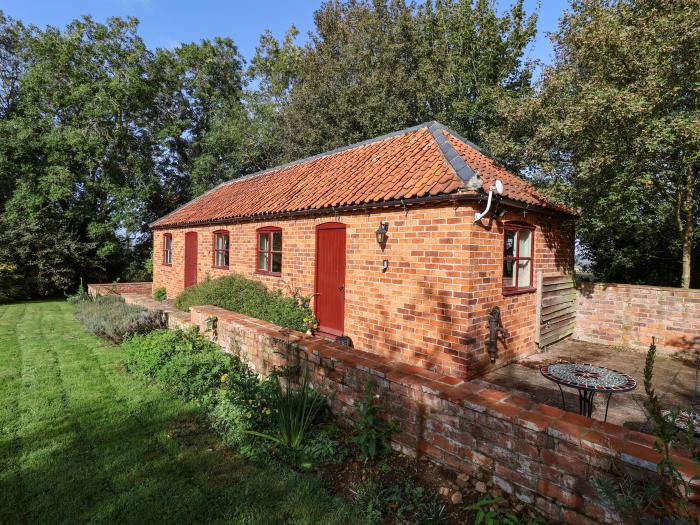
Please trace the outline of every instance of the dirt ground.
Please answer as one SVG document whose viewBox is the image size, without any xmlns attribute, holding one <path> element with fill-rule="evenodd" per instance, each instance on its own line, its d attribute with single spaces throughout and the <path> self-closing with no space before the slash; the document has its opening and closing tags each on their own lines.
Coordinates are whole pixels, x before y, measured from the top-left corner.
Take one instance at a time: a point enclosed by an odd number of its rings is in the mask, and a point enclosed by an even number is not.
<svg viewBox="0 0 700 525">
<path fill-rule="evenodd" d="M 496 370 L 480 378 L 477 382 L 489 383 L 491 387 L 510 392 L 517 391 L 535 401 L 562 408 L 561 394 L 557 385 L 542 376 L 539 369 L 542 365 L 562 361 L 594 364 L 623 372 L 633 377 L 638 383 L 637 389 L 627 393 L 614 394 L 610 401 L 608 421 L 637 431 L 648 431 L 649 427 L 643 407 L 644 395 L 643 376 L 646 354 L 642 351 L 627 348 L 589 343 L 571 339 L 566 339 L 549 347 L 545 353 L 538 353 Z M 657 354 L 654 370 L 654 386 L 665 408 L 700 405 L 700 390 L 696 384 L 696 362 Z M 578 394 L 576 390 L 564 388 L 566 406 L 567 410 L 578 412 Z M 603 420 L 605 411 L 606 396 L 597 396 L 592 418 Z"/>
</svg>

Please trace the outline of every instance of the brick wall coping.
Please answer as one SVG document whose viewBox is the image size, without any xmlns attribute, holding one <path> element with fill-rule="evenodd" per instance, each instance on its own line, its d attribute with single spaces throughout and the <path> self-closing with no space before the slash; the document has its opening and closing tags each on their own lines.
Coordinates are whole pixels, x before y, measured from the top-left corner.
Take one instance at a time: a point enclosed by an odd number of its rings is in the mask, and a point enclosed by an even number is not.
<svg viewBox="0 0 700 525">
<path fill-rule="evenodd" d="M 580 291 L 588 287 L 592 287 L 598 289 L 617 288 L 621 288 L 644 291 L 648 290 L 650 291 L 655 290 L 667 292 L 673 292 L 682 295 L 687 295 L 700 294 L 700 289 L 695 289 L 691 288 L 687 289 L 679 287 L 667 287 L 652 285 L 644 285 L 620 283 L 592 282 L 591 281 L 579 280 L 577 283 L 577 287 Z"/>
<path fill-rule="evenodd" d="M 534 402 L 526 397 L 485 387 L 450 376 L 438 374 L 415 366 L 390 360 L 385 357 L 350 348 L 322 338 L 287 329 L 214 306 L 195 306 L 190 309 L 193 315 L 217 318 L 219 326 L 231 324 L 254 330 L 259 334 L 293 345 L 299 350 L 306 353 L 306 358 L 312 361 L 324 363 L 331 367 L 337 366 L 354 367 L 392 383 L 397 383 L 424 394 L 432 394 L 444 400 L 499 419 L 506 420 L 518 426 L 566 441 L 583 449 L 617 457 L 621 461 L 654 472 L 661 456 L 653 447 L 655 438 L 651 435 L 627 429 L 617 425 L 589 418 L 551 406 Z M 674 458 L 687 481 L 700 474 L 700 468 L 693 461 L 681 454 L 676 454 Z"/>
</svg>

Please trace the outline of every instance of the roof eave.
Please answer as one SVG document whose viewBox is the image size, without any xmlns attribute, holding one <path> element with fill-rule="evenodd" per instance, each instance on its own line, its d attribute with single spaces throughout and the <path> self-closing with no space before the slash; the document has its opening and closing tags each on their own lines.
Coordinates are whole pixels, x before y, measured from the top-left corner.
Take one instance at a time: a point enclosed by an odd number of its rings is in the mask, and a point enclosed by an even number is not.
<svg viewBox="0 0 700 525">
<path fill-rule="evenodd" d="M 153 224 L 149 225 L 152 230 L 174 229 L 246 222 L 258 222 L 304 216 L 346 213 L 376 209 L 422 205 L 453 202 L 481 201 L 487 198 L 483 192 L 469 191 L 406 199 L 399 199 L 342 206 L 269 213 L 249 216 L 227 217 L 197 221 L 166 224 Z M 577 218 L 577 215 L 545 206 L 534 205 L 512 199 L 501 197 L 500 202 L 508 206 L 533 212 L 551 215 L 567 216 Z"/>
</svg>

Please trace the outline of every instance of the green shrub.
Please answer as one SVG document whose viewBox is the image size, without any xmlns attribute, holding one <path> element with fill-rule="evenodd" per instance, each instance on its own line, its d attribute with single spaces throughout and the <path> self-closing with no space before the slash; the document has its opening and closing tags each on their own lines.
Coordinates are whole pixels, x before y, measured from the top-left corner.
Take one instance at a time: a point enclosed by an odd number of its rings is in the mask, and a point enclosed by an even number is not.
<svg viewBox="0 0 700 525">
<path fill-rule="evenodd" d="M 75 293 L 71 295 L 67 295 L 67 301 L 72 304 L 76 304 L 88 301 L 92 300 L 91 299 L 86 290 L 83 283 L 83 279 L 80 277 L 80 283 L 78 288 Z"/>
<path fill-rule="evenodd" d="M 135 334 L 144 334 L 164 326 L 162 313 L 150 311 L 133 305 L 126 304 L 120 296 L 99 296 L 92 300 L 82 301 L 75 303 L 75 315 L 78 320 L 83 323 L 88 331 L 117 343 L 129 336 Z"/>
<path fill-rule="evenodd" d="M 22 294 L 21 278 L 18 272 L 18 267 L 14 264 L 6 262 L 0 259 L 0 303 L 8 302 L 22 297 L 23 293 Z"/>
<path fill-rule="evenodd" d="M 173 356 L 156 374 L 157 381 L 184 398 L 190 400 L 202 399 L 210 393 L 220 383 L 220 379 L 229 369 L 230 357 L 219 350 L 215 352 L 211 352 L 196 354 L 178 354 Z"/>
<path fill-rule="evenodd" d="M 275 414 L 275 404 L 276 386 L 272 378 L 261 382 L 258 377 L 246 364 L 239 360 L 232 359 L 230 373 L 221 377 L 221 387 L 218 392 L 218 396 L 210 414 L 213 426 L 228 445 L 240 447 L 250 443 L 254 439 L 248 432 L 253 431 L 262 432 L 271 430 Z"/>
<path fill-rule="evenodd" d="M 187 399 L 198 401 L 208 415 L 212 426 L 221 436 L 225 444 L 237 448 L 245 457 L 262 462 L 281 462 L 307 468 L 313 465 L 330 462 L 348 454 L 347 449 L 339 450 L 340 430 L 315 424 L 321 417 L 326 400 L 308 386 L 306 379 L 302 379 L 300 388 L 292 389 L 289 382 L 283 388 L 278 378 L 292 371 L 274 373 L 264 381 L 241 360 L 222 352 L 217 345 L 209 341 L 194 329 L 189 331 L 173 330 L 159 330 L 126 339 L 122 344 L 126 357 L 127 369 L 155 380 L 166 388 Z"/>
<path fill-rule="evenodd" d="M 222 353 L 218 346 L 199 335 L 196 329 L 186 331 L 162 329 L 142 336 L 129 338 L 121 345 L 125 352 L 128 369 L 155 378 L 158 373 L 170 360 L 179 355 L 189 355 Z"/>
<path fill-rule="evenodd" d="M 152 295 L 153 299 L 160 301 L 167 299 L 167 292 L 165 287 L 159 287 L 154 290 Z"/>
<path fill-rule="evenodd" d="M 189 331 L 175 330 L 160 330 L 127 339 L 122 345 L 126 355 L 127 369 L 155 379 L 169 389 L 188 399 L 196 399 L 208 410 L 213 427 L 221 434 L 228 445 L 239 446 L 252 440 L 251 436 L 244 435 L 246 431 L 265 431 L 270 429 L 274 415 L 273 399 L 276 385 L 270 380 L 261 382 L 256 374 L 242 361 L 222 352 L 218 346 L 203 337 L 194 329 Z"/>
<path fill-rule="evenodd" d="M 269 291 L 263 283 L 235 274 L 206 281 L 186 289 L 176 298 L 174 304 L 176 308 L 186 311 L 192 306 L 203 305 L 215 305 L 251 317 L 267 321 L 283 327 L 301 331 L 307 330 L 303 319 L 312 315 L 308 303 L 308 299 L 296 295 L 286 296 L 280 291 Z"/>
</svg>

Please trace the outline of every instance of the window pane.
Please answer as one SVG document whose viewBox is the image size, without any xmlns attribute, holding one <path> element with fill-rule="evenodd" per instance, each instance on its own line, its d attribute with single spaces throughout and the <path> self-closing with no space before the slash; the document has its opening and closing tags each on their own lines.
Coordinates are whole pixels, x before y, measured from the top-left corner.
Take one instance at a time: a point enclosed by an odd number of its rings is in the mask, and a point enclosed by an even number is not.
<svg viewBox="0 0 700 525">
<path fill-rule="evenodd" d="M 260 251 L 258 255 L 258 270 L 267 271 L 268 269 L 268 252 L 264 252 Z"/>
<path fill-rule="evenodd" d="M 531 257 L 531 243 L 532 235 L 530 230 L 520 230 L 519 235 L 519 250 L 518 257 Z"/>
<path fill-rule="evenodd" d="M 262 251 L 268 251 L 269 247 L 269 234 L 267 233 L 263 233 L 259 234 L 259 250 Z"/>
<path fill-rule="evenodd" d="M 281 272 L 282 262 L 282 254 L 280 253 L 273 253 L 272 256 L 272 272 L 276 272 L 277 273 Z"/>
<path fill-rule="evenodd" d="M 217 234 L 216 237 L 216 249 L 220 250 L 227 249 L 228 247 L 228 235 L 224 234 Z"/>
<path fill-rule="evenodd" d="M 531 287 L 531 260 L 518 260 L 518 280 L 517 287 Z"/>
<path fill-rule="evenodd" d="M 282 232 L 273 232 L 272 235 L 272 250 L 275 251 L 282 251 Z"/>
<path fill-rule="evenodd" d="M 516 233 L 515 231 L 506 230 L 505 232 L 504 257 L 511 257 L 515 256 L 514 250 Z"/>
<path fill-rule="evenodd" d="M 503 268 L 503 287 L 515 287 L 514 278 L 514 261 L 510 260 L 511 261 L 504 261 Z"/>
<path fill-rule="evenodd" d="M 215 263 L 216 266 L 228 266 L 228 253 L 229 252 L 221 250 L 223 251 L 218 251 L 216 252 Z"/>
</svg>

